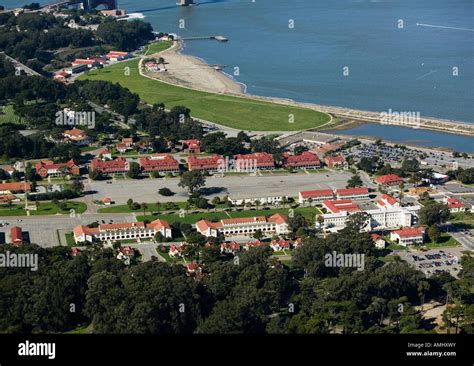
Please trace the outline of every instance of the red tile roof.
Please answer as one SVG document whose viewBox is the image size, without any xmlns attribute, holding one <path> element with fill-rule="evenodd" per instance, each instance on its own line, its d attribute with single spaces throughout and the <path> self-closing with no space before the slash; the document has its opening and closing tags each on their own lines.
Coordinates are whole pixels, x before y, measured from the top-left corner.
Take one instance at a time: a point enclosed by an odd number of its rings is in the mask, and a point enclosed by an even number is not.
<svg viewBox="0 0 474 366">
<path fill-rule="evenodd" d="M 359 206 L 351 201 L 352 200 L 324 200 L 322 204 L 323 206 L 333 214 L 343 212 L 343 211 L 350 212 L 360 212 L 361 210 Z"/>
<path fill-rule="evenodd" d="M 283 164 L 285 167 L 289 167 L 312 166 L 319 166 L 321 163 L 320 159 L 314 154 L 310 152 L 306 151 L 307 152 L 304 152 L 299 155 L 293 155 L 285 154 L 283 160 Z"/>
<path fill-rule="evenodd" d="M 361 195 L 368 194 L 369 192 L 368 188 L 362 187 L 360 188 L 354 188 L 342 189 L 338 189 L 335 191 L 337 196 L 342 196 Z"/>
<path fill-rule="evenodd" d="M 324 189 L 326 190 L 318 190 L 304 191 L 300 192 L 301 196 L 304 198 L 314 198 L 329 197 L 333 197 L 334 194 L 332 190 L 328 189 Z"/>
<path fill-rule="evenodd" d="M 391 205 L 393 205 L 397 203 L 398 201 L 394 198 L 391 196 L 387 194 L 384 194 L 380 197 Z"/>
<path fill-rule="evenodd" d="M 239 165 L 239 161 L 246 160 L 250 160 L 255 162 L 257 168 L 267 168 L 274 167 L 275 164 L 274 161 L 272 154 L 267 153 L 263 152 L 257 152 L 259 153 L 247 154 L 238 154 L 234 156 L 235 157 L 237 166 Z"/>
<path fill-rule="evenodd" d="M 447 198 L 447 204 L 449 209 L 460 208 L 462 208 L 467 207 L 464 204 L 457 199 L 452 197 L 448 197 L 450 198 Z"/>
<path fill-rule="evenodd" d="M 154 171 L 175 171 L 179 170 L 179 162 L 170 155 L 164 154 L 157 154 L 152 156 L 140 158 L 139 160 L 139 164 L 145 172 Z"/>
<path fill-rule="evenodd" d="M 387 174 L 389 175 L 384 175 L 376 178 L 375 181 L 379 184 L 398 184 L 404 181 L 403 180 L 403 179 L 397 175 L 395 174 Z"/>
<path fill-rule="evenodd" d="M 425 231 L 426 230 L 422 227 L 406 227 L 404 228 L 399 230 L 395 230 L 394 233 L 399 235 L 401 237 L 405 238 L 418 237 L 423 235 Z"/>
<path fill-rule="evenodd" d="M 25 182 L 20 182 L 0 183 L 0 191 L 21 192 L 21 191 L 30 192 L 31 190 L 31 185 L 29 182 Z"/>
<path fill-rule="evenodd" d="M 116 159 L 108 161 L 103 161 L 96 159 L 92 160 L 90 165 L 92 170 L 96 170 L 100 171 L 104 173 L 113 172 L 127 172 L 128 170 L 128 164 L 126 160 L 126 159 L 120 157 Z"/>
<path fill-rule="evenodd" d="M 197 170 L 215 170 L 219 169 L 223 160 L 223 157 L 219 155 L 214 155 L 210 157 L 203 157 L 199 158 L 194 156 L 190 156 L 188 159 L 188 168 L 190 171 Z"/>
</svg>

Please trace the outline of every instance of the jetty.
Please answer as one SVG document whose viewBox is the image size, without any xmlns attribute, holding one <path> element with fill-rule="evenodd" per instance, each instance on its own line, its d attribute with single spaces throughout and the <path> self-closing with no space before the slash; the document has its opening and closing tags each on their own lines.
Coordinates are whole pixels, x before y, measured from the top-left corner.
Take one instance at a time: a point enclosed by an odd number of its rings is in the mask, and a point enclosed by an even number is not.
<svg viewBox="0 0 474 366">
<path fill-rule="evenodd" d="M 184 41 L 193 40 L 205 40 L 209 39 L 212 40 L 216 40 L 220 42 L 227 42 L 228 40 L 227 38 L 221 35 L 215 35 L 213 36 L 204 36 L 188 37 L 180 38 Z"/>
</svg>

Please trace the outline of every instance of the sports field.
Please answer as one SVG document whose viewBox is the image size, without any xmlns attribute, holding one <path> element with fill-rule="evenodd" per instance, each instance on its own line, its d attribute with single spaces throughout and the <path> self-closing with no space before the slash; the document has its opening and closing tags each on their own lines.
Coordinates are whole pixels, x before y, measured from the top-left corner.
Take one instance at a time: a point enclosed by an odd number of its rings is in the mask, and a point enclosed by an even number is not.
<svg viewBox="0 0 474 366">
<path fill-rule="evenodd" d="M 142 101 L 152 104 L 159 103 L 164 103 L 167 108 L 171 108 L 175 106 L 185 106 L 190 109 L 193 117 L 200 118 L 215 123 L 242 130 L 265 131 L 294 131 L 318 127 L 326 123 L 331 119 L 329 115 L 309 109 L 261 101 L 249 98 L 245 98 L 209 93 L 172 85 L 141 76 L 138 70 L 138 59 L 128 61 L 115 64 L 100 70 L 93 70 L 81 75 L 78 79 L 104 80 L 118 83 L 139 95 Z"/>
</svg>

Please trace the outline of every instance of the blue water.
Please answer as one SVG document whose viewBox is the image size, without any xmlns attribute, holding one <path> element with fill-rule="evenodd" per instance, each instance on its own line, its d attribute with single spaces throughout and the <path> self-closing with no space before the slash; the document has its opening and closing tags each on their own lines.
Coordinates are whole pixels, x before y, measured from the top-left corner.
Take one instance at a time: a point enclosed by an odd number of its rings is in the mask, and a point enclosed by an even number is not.
<svg viewBox="0 0 474 366">
<path fill-rule="evenodd" d="M 348 129 L 340 131 L 341 130 L 327 131 L 339 134 L 354 136 L 367 137 L 369 136 L 404 144 L 428 147 L 443 147 L 460 152 L 474 153 L 474 137 L 453 134 L 427 130 L 419 129 L 411 129 L 403 127 L 382 125 L 370 123 Z"/>
<path fill-rule="evenodd" d="M 239 66 L 240 72 L 234 79 L 247 85 L 247 91 L 252 94 L 290 98 L 298 101 L 376 111 L 412 111 L 427 116 L 458 120 L 474 123 L 474 31 L 474 0 L 255 0 L 203 0 L 196 7 L 178 7 L 175 0 L 120 0 L 119 5 L 130 13 L 141 12 L 157 31 L 172 32 L 184 37 L 215 35 L 224 35 L 231 40 L 226 43 L 206 40 L 186 42 L 185 52 L 200 57 L 208 63 L 230 65 L 224 70 L 232 75 L 234 66 Z M 449 139 L 459 137 L 447 134 L 428 135 L 428 131 L 420 130 L 416 134 L 421 134 L 435 146 L 444 146 Z M 364 127 L 364 134 L 373 135 L 394 127 L 369 124 Z M 405 140 L 414 137 L 412 129 L 400 128 L 396 135 Z M 1 3 L 8 7 L 25 3 L 17 0 L 5 0 Z M 418 26 L 416 23 L 467 29 L 448 29 Z M 398 29 L 397 23 L 400 19 L 404 21 L 404 29 Z M 349 67 L 349 76 L 342 75 L 344 66 Z M 458 68 L 460 76 L 453 76 L 453 66 Z M 294 20 L 294 29 L 289 28 L 289 19 Z M 185 29 L 179 27 L 179 20 L 184 20 Z"/>
<path fill-rule="evenodd" d="M 291 98 L 300 101 L 378 111 L 415 111 L 428 116 L 474 122 L 474 32 L 415 26 L 419 23 L 474 29 L 473 0 L 258 0 L 254 3 L 250 0 L 202 1 L 200 6 L 186 8 L 174 6 L 174 0 L 121 0 L 119 4 L 130 12 L 142 12 L 157 31 L 174 32 L 182 36 L 217 35 L 222 34 L 231 40 L 227 43 L 208 41 L 187 41 L 185 52 L 202 58 L 208 62 L 233 66 L 225 71 L 232 74 L 234 65 L 240 67 L 240 75 L 234 78 L 247 85 L 250 94 Z M 397 29 L 397 19 L 404 19 L 404 29 Z M 452 76 L 452 67 L 459 67 L 459 77 Z M 343 66 L 349 66 L 349 77 L 343 76 Z M 295 29 L 288 29 L 289 18 L 295 21 Z M 185 29 L 179 29 L 179 19 L 184 19 Z"/>
</svg>

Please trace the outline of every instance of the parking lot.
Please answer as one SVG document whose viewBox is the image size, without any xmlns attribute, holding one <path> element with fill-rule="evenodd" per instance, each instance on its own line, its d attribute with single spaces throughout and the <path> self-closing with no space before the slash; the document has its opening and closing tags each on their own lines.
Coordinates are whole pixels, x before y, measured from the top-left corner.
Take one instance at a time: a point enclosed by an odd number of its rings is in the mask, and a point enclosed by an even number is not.
<svg viewBox="0 0 474 366">
<path fill-rule="evenodd" d="M 207 177 L 204 192 L 205 196 L 211 199 L 216 196 L 222 197 L 226 195 L 241 197 L 255 198 L 286 195 L 296 197 L 299 191 L 322 189 L 332 189 L 345 188 L 347 183 L 351 176 L 350 172 L 325 172 L 310 174 L 301 174 L 279 175 L 275 173 L 261 176 L 254 176 L 244 175 L 221 177 L 215 176 Z M 169 201 L 176 202 L 188 200 L 188 195 L 186 190 L 178 186 L 179 178 L 165 178 L 163 179 L 144 179 L 140 180 L 122 179 L 116 179 L 112 181 L 92 181 L 91 188 L 95 193 L 93 198 L 98 200 L 108 196 L 117 204 L 125 204 L 130 197 L 139 202 L 158 202 Z M 158 190 L 164 187 L 171 189 L 176 194 L 170 197 L 163 197 L 158 194 Z"/>
<path fill-rule="evenodd" d="M 61 245 L 66 245 L 65 234 L 72 231 L 75 226 L 80 225 L 86 225 L 96 221 L 100 223 L 119 222 L 135 222 L 135 217 L 131 214 L 96 214 L 92 215 L 78 215 L 72 218 L 67 215 L 41 216 L 34 216 L 17 218 L 15 217 L 6 217 L 0 218 L 0 245 L 9 241 L 11 227 L 15 226 L 19 226 L 29 239 L 30 242 L 37 244 L 43 247 L 51 247 Z"/>
<path fill-rule="evenodd" d="M 456 277 L 461 269 L 460 261 L 463 254 L 461 253 L 467 249 L 461 247 L 450 248 L 432 249 L 427 251 L 411 250 L 409 252 L 403 251 L 397 253 L 400 257 L 419 270 L 426 274 L 428 277 L 441 272 L 447 272 Z"/>
</svg>

